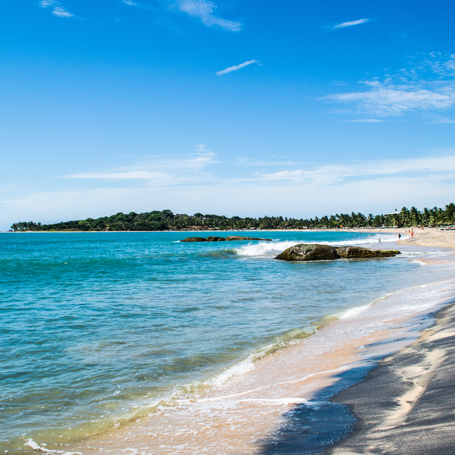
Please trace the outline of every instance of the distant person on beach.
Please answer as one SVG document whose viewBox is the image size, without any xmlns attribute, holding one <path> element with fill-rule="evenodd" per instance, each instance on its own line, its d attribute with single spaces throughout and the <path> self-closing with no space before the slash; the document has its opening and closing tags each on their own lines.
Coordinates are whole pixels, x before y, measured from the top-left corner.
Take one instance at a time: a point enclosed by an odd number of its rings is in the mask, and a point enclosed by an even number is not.
<svg viewBox="0 0 455 455">
<path fill-rule="evenodd" d="M 381 242 L 381 239 L 379 237 L 378 241 Z"/>
<path fill-rule="evenodd" d="M 401 233 L 399 233 L 398 236 L 399 239 L 401 239 Z"/>
</svg>

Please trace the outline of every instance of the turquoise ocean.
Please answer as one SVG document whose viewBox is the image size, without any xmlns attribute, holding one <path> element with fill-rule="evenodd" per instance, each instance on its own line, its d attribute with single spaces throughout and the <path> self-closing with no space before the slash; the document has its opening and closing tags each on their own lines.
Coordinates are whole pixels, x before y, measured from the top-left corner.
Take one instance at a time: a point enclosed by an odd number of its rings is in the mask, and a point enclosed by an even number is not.
<svg viewBox="0 0 455 455">
<path fill-rule="evenodd" d="M 140 417 L 143 406 L 161 402 L 176 394 L 191 394 L 193 389 L 217 379 L 243 373 L 240 367 L 246 359 L 256 362 L 297 339 L 309 336 L 329 317 L 365 305 L 397 290 L 452 278 L 453 270 L 422 266 L 420 256 L 443 254 L 434 250 L 409 252 L 391 259 L 293 263 L 273 260 L 274 256 L 295 243 L 326 243 L 336 245 L 378 245 L 397 240 L 394 234 L 357 234 L 342 232 L 255 232 L 247 235 L 273 239 L 269 242 L 179 243 L 180 239 L 195 234 L 167 232 L 0 234 L 0 452 L 25 453 L 24 444 L 31 440 L 41 447 L 102 432 L 123 422 Z"/>
</svg>

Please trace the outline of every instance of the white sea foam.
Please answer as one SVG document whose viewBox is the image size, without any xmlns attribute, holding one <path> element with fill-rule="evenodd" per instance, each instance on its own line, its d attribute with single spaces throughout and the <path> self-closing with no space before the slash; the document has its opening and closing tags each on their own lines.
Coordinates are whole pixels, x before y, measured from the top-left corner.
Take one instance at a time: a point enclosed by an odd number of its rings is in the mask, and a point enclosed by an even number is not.
<svg viewBox="0 0 455 455">
<path fill-rule="evenodd" d="M 397 242 L 397 236 L 390 234 L 383 235 L 377 234 L 373 234 L 372 236 L 348 239 L 350 240 L 334 241 L 308 241 L 304 240 L 296 241 L 284 241 L 262 242 L 247 245 L 234 249 L 239 256 L 244 256 L 254 258 L 270 257 L 278 254 L 290 247 L 303 243 L 310 244 L 316 244 L 339 246 L 365 246 L 379 243 L 379 239 L 381 239 L 381 243 L 393 242 Z M 408 237 L 401 237 L 404 239 Z"/>
<path fill-rule="evenodd" d="M 23 445 L 31 447 L 33 451 L 34 450 L 42 452 L 51 454 L 72 455 L 82 455 L 82 453 L 80 452 L 70 452 L 55 450 L 51 450 L 47 449 L 43 446 L 38 445 L 33 439 L 28 439 L 28 441 Z"/>
<path fill-rule="evenodd" d="M 348 319 L 357 316 L 368 309 L 372 304 L 372 303 L 369 304 L 349 309 L 342 313 L 339 317 L 339 319 Z"/>
<path fill-rule="evenodd" d="M 248 358 L 241 362 L 227 369 L 223 372 L 215 377 L 211 379 L 206 382 L 207 385 L 219 386 L 229 380 L 242 375 L 251 371 L 254 369 L 253 357 L 249 356 Z"/>
</svg>

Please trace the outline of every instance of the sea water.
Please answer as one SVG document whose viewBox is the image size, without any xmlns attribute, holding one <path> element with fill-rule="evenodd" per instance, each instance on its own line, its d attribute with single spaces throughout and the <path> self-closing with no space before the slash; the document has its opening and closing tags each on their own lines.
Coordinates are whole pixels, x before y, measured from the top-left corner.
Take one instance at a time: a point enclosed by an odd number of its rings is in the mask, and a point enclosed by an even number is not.
<svg viewBox="0 0 455 455">
<path fill-rule="evenodd" d="M 291 263 L 273 260 L 276 255 L 291 245 L 302 243 L 375 246 L 396 240 L 395 235 L 339 232 L 310 232 L 256 232 L 247 235 L 271 238 L 272 242 L 235 242 L 179 243 L 182 238 L 193 234 L 165 232 L 0 234 L 0 450 L 18 453 L 55 447 L 110 430 L 143 417 L 145 408 L 148 415 L 163 406 L 171 406 L 173 398 L 191 397 L 196 389 L 217 387 L 249 372 L 264 358 L 313 334 L 330 318 L 357 315 L 374 302 L 400 290 L 451 279 L 451 268 L 425 267 L 415 259 L 444 253 L 433 249 L 411 252 L 389 259 Z"/>
</svg>

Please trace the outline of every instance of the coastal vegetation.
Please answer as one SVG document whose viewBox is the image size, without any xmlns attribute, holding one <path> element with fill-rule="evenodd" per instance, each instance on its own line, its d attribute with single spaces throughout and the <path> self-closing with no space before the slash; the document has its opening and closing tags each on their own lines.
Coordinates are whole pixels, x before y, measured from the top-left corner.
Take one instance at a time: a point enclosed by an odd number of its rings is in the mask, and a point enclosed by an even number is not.
<svg viewBox="0 0 455 455">
<path fill-rule="evenodd" d="M 413 207 L 409 209 L 404 207 L 399 211 L 392 213 L 377 215 L 365 215 L 361 213 L 341 214 L 303 219 L 267 216 L 256 218 L 248 217 L 242 218 L 238 216 L 229 217 L 217 215 L 197 213 L 193 215 L 181 214 L 175 214 L 170 210 L 156 211 L 140 213 L 131 212 L 127 214 L 120 212 L 114 215 L 94 219 L 90 218 L 83 220 L 69 221 L 52 224 L 44 224 L 32 222 L 20 222 L 12 224 L 11 229 L 15 231 L 160 231 L 201 230 L 286 229 L 347 228 L 387 227 L 436 226 L 455 223 L 455 206 L 453 202 L 442 208 L 434 207 L 430 209 L 426 208 L 420 211 Z"/>
</svg>

